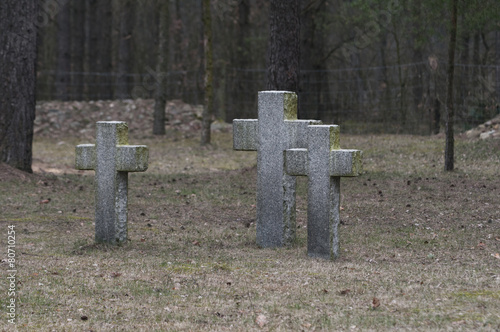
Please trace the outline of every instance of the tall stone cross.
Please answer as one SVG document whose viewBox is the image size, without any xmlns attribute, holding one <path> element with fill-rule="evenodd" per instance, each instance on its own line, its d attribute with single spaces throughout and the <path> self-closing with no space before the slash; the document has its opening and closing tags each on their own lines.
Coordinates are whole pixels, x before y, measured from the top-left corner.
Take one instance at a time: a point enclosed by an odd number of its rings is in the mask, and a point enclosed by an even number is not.
<svg viewBox="0 0 500 332">
<path fill-rule="evenodd" d="M 293 148 L 307 148 L 307 127 L 311 124 L 320 124 L 322 121 L 312 120 L 297 120 L 297 97 L 295 93 L 284 91 L 264 91 L 258 93 L 258 119 L 251 119 L 245 120 L 237 119 L 233 120 L 233 149 L 238 150 L 257 150 L 257 244 L 262 247 L 278 247 L 289 244 L 294 240 L 296 228 L 295 219 L 295 199 L 296 177 L 288 175 L 285 171 L 284 151 Z"/>
<path fill-rule="evenodd" d="M 333 125 L 310 125 L 308 129 L 308 148 L 290 149 L 285 151 L 286 171 L 289 175 L 302 176 L 308 176 L 308 221 L 307 225 L 308 235 L 308 256 L 329 259 L 338 258 L 339 252 L 338 227 L 340 219 L 340 177 L 347 177 L 358 176 L 362 170 L 362 153 L 358 150 L 346 150 L 340 149 L 339 138 L 339 126 Z"/>
<path fill-rule="evenodd" d="M 128 125 L 124 122 L 112 121 L 97 122 L 96 144 L 81 144 L 76 147 L 76 168 L 82 170 L 95 170 L 95 242 L 120 243 L 127 240 L 127 226 L 128 172 L 142 172 L 148 169 L 148 147 L 143 145 L 128 145 Z"/>
</svg>

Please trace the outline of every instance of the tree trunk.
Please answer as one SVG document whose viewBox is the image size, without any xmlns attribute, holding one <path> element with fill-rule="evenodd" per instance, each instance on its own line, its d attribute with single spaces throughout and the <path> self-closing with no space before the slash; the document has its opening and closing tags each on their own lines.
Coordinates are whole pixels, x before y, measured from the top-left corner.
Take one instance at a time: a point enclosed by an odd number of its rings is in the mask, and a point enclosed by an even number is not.
<svg viewBox="0 0 500 332">
<path fill-rule="evenodd" d="M 326 23 L 323 17 L 323 13 L 327 11 L 326 1 L 322 1 L 318 3 L 302 0 L 301 43 L 301 49 L 300 66 L 302 70 L 300 80 L 300 90 L 301 94 L 299 107 L 300 111 L 299 118 L 311 118 L 329 121 L 333 121 L 333 106 L 331 101 L 327 70 L 327 63 L 325 60 L 325 46 L 327 42 L 325 35 L 325 29 Z"/>
<path fill-rule="evenodd" d="M 232 114 L 233 118 L 250 118 L 255 109 L 255 102 L 249 103 L 247 98 L 245 98 L 247 94 L 251 94 L 256 95 L 257 91 L 255 91 L 251 81 L 251 73 L 247 72 L 250 67 L 250 58 L 251 54 L 250 49 L 251 46 L 249 41 L 250 33 L 250 0 L 240 0 L 238 6 L 238 15 L 236 48 L 234 48 L 234 56 L 233 63 L 236 69 L 235 72 L 235 84 L 233 93 L 236 97 L 233 102 L 236 114 Z M 254 97 L 249 100 L 256 100 Z"/>
<path fill-rule="evenodd" d="M 423 60 L 423 49 L 422 44 L 420 41 L 422 28 L 421 27 L 421 22 L 423 22 L 423 18 L 421 12 L 422 3 L 416 0 L 413 4 L 413 11 L 416 19 L 413 24 L 416 25 L 415 31 L 413 34 L 413 61 L 415 65 L 413 72 L 412 83 L 413 87 L 412 88 L 413 99 L 414 115 L 417 120 L 417 123 L 422 122 L 425 113 L 423 107 L 423 86 L 422 75 L 423 77 L 422 67 L 420 64 Z M 421 128 L 418 126 L 414 126 L 416 133 L 421 133 Z"/>
<path fill-rule="evenodd" d="M 481 63 L 480 58 L 480 42 L 481 36 L 479 32 L 474 33 L 473 44 L 473 63 L 474 67 L 473 72 L 473 82 L 477 82 L 478 79 L 480 74 L 480 67 Z"/>
<path fill-rule="evenodd" d="M 500 111 L 500 31 L 496 31 L 495 37 L 496 49 L 496 85 L 495 83 L 496 89 L 497 107 L 497 111 Z"/>
<path fill-rule="evenodd" d="M 1 0 L 0 6 L 0 64 L 0 161 L 27 172 L 32 172 L 32 151 L 33 129 L 35 115 L 35 101 L 37 33 L 35 25 L 38 7 L 36 0 Z"/>
<path fill-rule="evenodd" d="M 267 88 L 270 90 L 281 90 L 292 91 L 298 93 L 299 88 L 300 52 L 300 33 L 299 0 L 271 0 L 270 5 L 270 32 L 268 52 Z"/>
<path fill-rule="evenodd" d="M 87 14 L 89 17 L 89 37 L 88 60 L 89 62 L 88 69 L 91 79 L 89 83 L 90 87 L 89 92 L 89 99 L 95 100 L 100 99 L 109 99 L 112 95 L 112 89 L 110 77 L 112 69 L 112 44 L 111 39 L 112 17 L 112 12 L 111 1 L 101 0 L 89 0 L 89 10 Z"/>
<path fill-rule="evenodd" d="M 379 85 L 378 90 L 378 96 L 377 100 L 380 100 L 379 104 L 381 109 L 379 111 L 381 115 L 382 120 L 384 127 L 388 127 L 391 117 L 392 111 L 392 100 L 390 95 L 388 73 L 387 75 L 386 53 L 385 51 L 387 46 L 387 37 L 386 33 L 382 33 L 380 41 L 379 54 L 381 66 L 380 67 L 377 74 Z"/>
<path fill-rule="evenodd" d="M 399 110 L 401 117 L 401 128 L 404 132 L 406 130 L 407 122 L 406 96 L 406 78 L 403 78 L 402 64 L 403 65 L 401 45 L 396 24 L 395 24 L 393 20 L 393 35 L 395 43 L 396 49 L 397 62 L 398 72 L 398 78 L 400 90 L 399 95 L 400 93 L 399 100 Z"/>
<path fill-rule="evenodd" d="M 175 73 L 170 81 L 169 88 L 169 96 L 176 98 L 182 99 L 185 94 L 186 89 L 185 74 L 184 72 L 186 68 L 185 60 L 185 46 L 183 43 L 185 36 L 185 31 L 183 20 L 180 11 L 180 0 L 170 0 L 170 18 L 169 43 L 169 69 Z"/>
<path fill-rule="evenodd" d="M 86 10 L 85 14 L 86 26 L 86 55 L 85 59 L 86 63 L 85 70 L 86 68 L 86 76 L 85 74 L 87 90 L 86 93 L 88 100 L 94 100 L 98 99 L 98 76 L 94 74 L 98 71 L 99 65 L 97 57 L 98 42 L 99 36 L 99 31 L 97 15 L 98 7 L 98 0 L 86 0 Z"/>
<path fill-rule="evenodd" d="M 71 43 L 71 58 L 72 64 L 71 68 L 72 74 L 71 80 L 72 92 L 71 99 L 76 100 L 83 100 L 84 83 L 83 76 L 84 68 L 85 46 L 85 1 L 79 0 L 71 0 L 71 12 L 72 10 L 71 19 L 72 30 Z"/>
<path fill-rule="evenodd" d="M 212 29 L 212 22 L 210 4 L 210 0 L 202 0 L 203 10 L 202 9 L 203 21 L 204 43 L 205 75 L 204 80 L 205 85 L 204 102 L 204 106 L 202 118 L 201 145 L 206 145 L 211 143 L 211 125 L 213 110 L 213 72 Z"/>
<path fill-rule="evenodd" d="M 464 83 L 460 85 L 459 90 L 459 98 L 460 104 L 456 106 L 458 111 L 465 116 L 469 115 L 468 114 L 468 93 L 473 86 L 471 84 L 469 66 L 469 43 L 470 39 L 468 31 L 464 31 L 461 40 L 461 50 L 460 61 L 461 68 L 459 76 L 461 74 L 460 81 Z"/>
<path fill-rule="evenodd" d="M 99 99 L 111 99 L 113 95 L 112 78 L 111 74 L 113 69 L 112 60 L 112 1 L 106 0 L 101 0 L 98 13 L 98 17 L 101 26 L 100 35 L 98 42 L 98 55 L 100 64 L 98 71 L 102 73 L 100 77 L 99 92 Z"/>
<path fill-rule="evenodd" d="M 134 1 L 130 0 L 124 0 L 119 3 L 119 35 L 118 50 L 117 73 L 115 81 L 115 98 L 120 99 L 126 99 L 129 95 L 128 87 L 131 82 L 128 75 L 131 71 L 131 44 L 134 21 L 133 23 L 134 15 Z"/>
<path fill-rule="evenodd" d="M 153 135 L 165 135 L 165 113 L 167 85 L 168 57 L 167 50 L 169 39 L 169 1 L 164 1 L 160 6 L 159 31 L 158 36 L 159 34 L 158 43 L 159 41 L 155 82 L 156 86 L 155 93 L 154 119 L 153 128 Z"/>
<path fill-rule="evenodd" d="M 454 132 L 453 128 L 454 122 L 454 114 L 453 93 L 455 52 L 457 29 L 457 6 L 458 0 L 452 0 L 452 10 L 451 19 L 450 38 L 449 47 L 447 83 L 448 83 L 447 90 L 447 107 L 446 130 L 445 162 L 445 171 L 452 171 L 454 168 Z"/>
<path fill-rule="evenodd" d="M 62 2 L 57 15 L 57 56 L 56 79 L 55 85 L 56 89 L 56 99 L 65 101 L 69 99 L 70 86 L 71 56 L 71 45 L 70 40 L 71 34 L 70 15 L 71 17 L 70 4 L 67 2 Z"/>
</svg>

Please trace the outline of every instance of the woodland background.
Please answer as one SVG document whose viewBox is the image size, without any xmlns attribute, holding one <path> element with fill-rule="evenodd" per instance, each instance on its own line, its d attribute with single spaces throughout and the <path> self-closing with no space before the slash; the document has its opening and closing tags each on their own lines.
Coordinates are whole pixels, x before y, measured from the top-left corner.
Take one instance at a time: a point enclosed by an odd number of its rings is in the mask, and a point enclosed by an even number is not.
<svg viewBox="0 0 500 332">
<path fill-rule="evenodd" d="M 343 131 L 360 133 L 375 132 L 429 134 L 438 133 L 445 114 L 447 54 L 450 16 L 448 2 L 440 0 L 301 0 L 301 46 L 299 90 L 299 117 L 321 119 L 328 123 L 341 124 Z M 95 100 L 153 98 L 157 83 L 161 81 L 166 85 L 165 97 L 169 100 L 180 99 L 189 104 L 204 104 L 204 69 L 202 4 L 200 0 L 168 0 L 167 11 L 162 4 L 166 1 L 150 0 L 45 0 L 38 18 L 37 100 Z M 266 90 L 266 65 L 269 31 L 269 2 L 262 0 L 212 0 L 211 4 L 214 64 L 214 101 L 215 117 L 229 122 L 235 118 L 256 118 L 256 91 Z M 455 111 L 458 130 L 465 130 L 494 117 L 500 112 L 500 3 L 496 0 L 459 1 L 458 37 L 455 76 Z M 157 71 L 157 61 L 161 42 L 165 43 L 168 71 Z M 168 34 L 159 34 L 161 24 L 168 24 Z"/>
</svg>

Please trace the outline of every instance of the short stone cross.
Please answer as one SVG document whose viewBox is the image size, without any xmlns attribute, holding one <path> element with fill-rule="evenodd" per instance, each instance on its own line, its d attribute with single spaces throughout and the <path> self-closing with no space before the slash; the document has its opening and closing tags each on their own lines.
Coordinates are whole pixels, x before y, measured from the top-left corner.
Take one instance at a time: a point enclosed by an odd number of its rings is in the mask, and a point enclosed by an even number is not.
<svg viewBox="0 0 500 332">
<path fill-rule="evenodd" d="M 128 145 L 128 127 L 125 122 L 113 121 L 97 122 L 96 144 L 84 144 L 76 146 L 76 168 L 82 170 L 95 170 L 95 242 L 120 243 L 127 240 L 127 208 L 128 172 L 145 172 L 148 167 L 148 147 L 143 145 Z"/>
<path fill-rule="evenodd" d="M 312 257 L 319 257 L 327 259 L 333 259 L 338 257 L 339 253 L 338 227 L 340 219 L 340 177 L 347 177 L 358 176 L 362 169 L 362 153 L 358 150 L 346 150 L 340 149 L 339 138 L 339 126 L 333 125 L 310 125 L 308 129 L 308 149 L 286 149 L 286 170 L 288 174 L 298 176 L 308 176 L 308 219 L 307 223 L 308 237 L 308 255 Z"/>
<path fill-rule="evenodd" d="M 233 149 L 238 150 L 257 150 L 257 244 L 262 247 L 277 247 L 290 244 L 295 239 L 295 199 L 296 177 L 287 175 L 284 169 L 284 151 L 291 148 L 307 148 L 307 128 L 309 124 L 320 124 L 322 121 L 312 120 L 297 120 L 297 97 L 295 93 L 284 91 L 263 91 L 258 93 L 258 119 L 233 119 Z"/>
</svg>

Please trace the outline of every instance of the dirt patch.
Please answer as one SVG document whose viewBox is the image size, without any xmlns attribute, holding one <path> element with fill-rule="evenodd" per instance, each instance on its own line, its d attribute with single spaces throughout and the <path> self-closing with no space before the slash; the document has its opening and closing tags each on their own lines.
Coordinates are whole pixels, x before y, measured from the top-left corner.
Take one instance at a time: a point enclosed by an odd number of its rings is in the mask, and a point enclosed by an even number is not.
<svg viewBox="0 0 500 332">
<path fill-rule="evenodd" d="M 36 176 L 25 172 L 12 167 L 4 163 L 0 163 L 0 182 L 10 181 L 15 180 L 26 181 Z"/>
<path fill-rule="evenodd" d="M 75 169 L 67 165 L 55 165 L 57 166 L 52 165 L 42 162 L 33 162 L 32 167 L 33 173 L 48 174 L 58 175 L 71 174 L 81 174 L 84 172 L 83 171 Z"/>
</svg>

